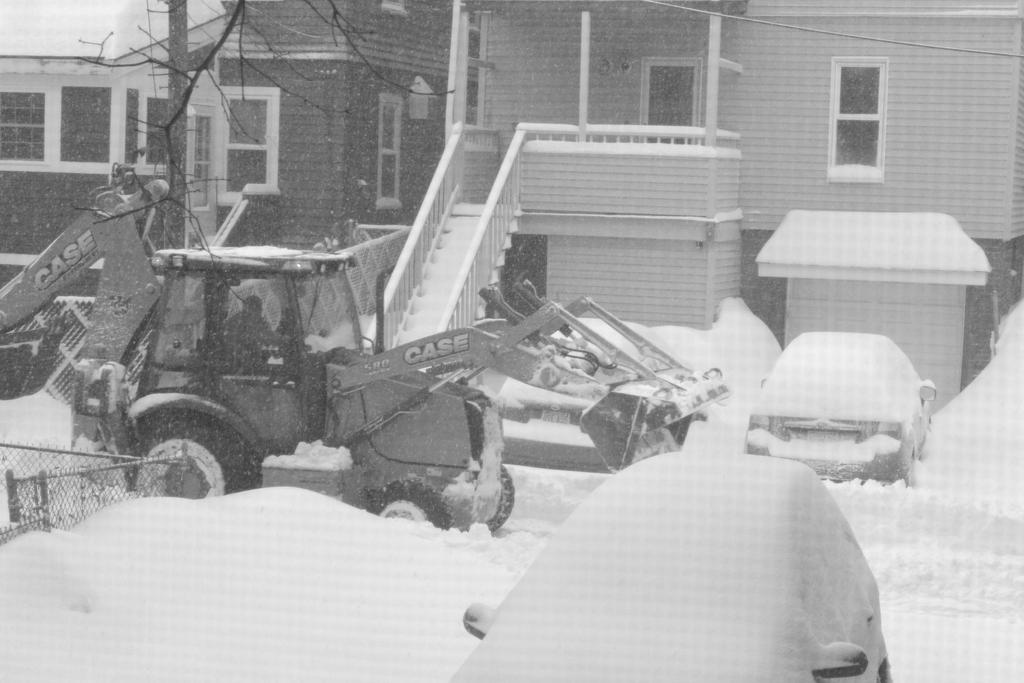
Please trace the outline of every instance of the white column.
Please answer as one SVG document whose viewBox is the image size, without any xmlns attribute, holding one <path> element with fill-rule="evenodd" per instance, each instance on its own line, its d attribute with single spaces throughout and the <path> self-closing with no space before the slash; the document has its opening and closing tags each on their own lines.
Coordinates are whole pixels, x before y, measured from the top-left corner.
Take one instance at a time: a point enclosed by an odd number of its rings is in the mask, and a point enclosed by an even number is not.
<svg viewBox="0 0 1024 683">
<path fill-rule="evenodd" d="M 445 117 L 445 135 L 446 139 L 451 136 L 452 128 L 455 118 L 455 94 L 459 88 L 458 79 L 458 65 L 460 52 L 462 48 L 460 40 L 461 12 L 461 0 L 453 0 L 449 61 Z"/>
<path fill-rule="evenodd" d="M 579 100 L 579 131 L 580 141 L 585 141 L 588 115 L 589 87 L 590 41 L 590 11 L 582 11 L 581 16 L 580 62 Z"/>
<path fill-rule="evenodd" d="M 705 115 L 706 144 L 711 147 L 715 147 L 717 140 L 718 116 L 719 84 L 721 41 L 721 17 L 711 15 L 709 25 L 708 50 L 708 61 L 707 65 Z"/>
</svg>

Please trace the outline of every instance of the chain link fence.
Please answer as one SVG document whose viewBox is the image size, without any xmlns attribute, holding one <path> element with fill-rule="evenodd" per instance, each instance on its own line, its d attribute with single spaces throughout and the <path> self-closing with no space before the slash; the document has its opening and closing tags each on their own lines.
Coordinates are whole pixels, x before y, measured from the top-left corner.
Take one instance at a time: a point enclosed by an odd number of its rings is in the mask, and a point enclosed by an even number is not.
<svg viewBox="0 0 1024 683">
<path fill-rule="evenodd" d="M 111 504 L 141 497 L 166 495 L 170 471 L 181 466 L 186 457 L 182 452 L 166 457 L 142 459 L 130 456 L 82 452 L 0 443 L 0 466 L 4 471 L 6 525 L 0 518 L 0 545 L 29 531 L 70 528 L 92 514 Z"/>
</svg>

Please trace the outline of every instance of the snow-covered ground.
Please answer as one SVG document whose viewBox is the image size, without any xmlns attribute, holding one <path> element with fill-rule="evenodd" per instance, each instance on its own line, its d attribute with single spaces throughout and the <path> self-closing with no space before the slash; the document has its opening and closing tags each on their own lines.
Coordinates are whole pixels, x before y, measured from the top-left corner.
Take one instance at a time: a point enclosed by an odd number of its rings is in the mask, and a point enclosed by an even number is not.
<svg viewBox="0 0 1024 683">
<path fill-rule="evenodd" d="M 609 476 L 513 467 L 518 501 L 509 523 L 493 537 L 482 525 L 463 532 L 374 517 L 317 494 L 293 489 L 269 489 L 199 501 L 152 499 L 112 506 L 68 532 L 30 533 L 0 548 L 0 681 L 277 681 L 286 680 L 447 681 L 477 642 L 461 629 L 461 613 L 471 602 L 499 603 L 575 507 Z M 897 682 L 1024 681 L 1024 395 L 1024 313 L 1017 311 L 1006 320 L 997 358 L 971 386 L 936 415 L 916 488 L 854 483 L 826 485 L 853 526 L 881 589 L 883 627 Z M 749 405 L 779 349 L 770 334 L 739 302 L 727 302 L 713 331 L 655 327 L 651 333 L 696 366 L 722 367 L 735 393 L 726 405 L 714 407 L 709 422 L 696 424 L 682 453 L 663 457 L 691 457 L 694 451 L 732 458 L 740 451 Z M 66 412 L 40 396 L 0 405 L 0 439 L 57 444 L 69 431 Z"/>
</svg>

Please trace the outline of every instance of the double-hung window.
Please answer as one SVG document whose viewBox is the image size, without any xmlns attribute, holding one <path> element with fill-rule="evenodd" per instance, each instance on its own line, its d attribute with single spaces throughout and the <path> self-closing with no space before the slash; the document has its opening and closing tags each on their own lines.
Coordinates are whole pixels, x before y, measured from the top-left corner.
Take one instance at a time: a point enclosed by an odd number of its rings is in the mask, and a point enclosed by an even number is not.
<svg viewBox="0 0 1024 683">
<path fill-rule="evenodd" d="M 401 209 L 400 194 L 400 167 L 401 128 L 403 104 L 400 96 L 383 92 L 379 95 L 377 187 L 376 209 Z"/>
<path fill-rule="evenodd" d="M 226 189 L 228 193 L 239 193 L 248 185 L 252 185 L 254 190 L 264 192 L 273 192 L 277 189 L 280 92 L 276 87 L 223 87 L 227 100 L 228 133 L 227 137 L 225 167 L 226 171 Z"/>
<path fill-rule="evenodd" d="M 832 62 L 832 75 L 830 141 L 828 175 L 829 180 L 840 182 L 882 182 L 884 178 L 884 163 L 887 83 L 887 60 L 883 58 L 834 58 Z"/>
</svg>

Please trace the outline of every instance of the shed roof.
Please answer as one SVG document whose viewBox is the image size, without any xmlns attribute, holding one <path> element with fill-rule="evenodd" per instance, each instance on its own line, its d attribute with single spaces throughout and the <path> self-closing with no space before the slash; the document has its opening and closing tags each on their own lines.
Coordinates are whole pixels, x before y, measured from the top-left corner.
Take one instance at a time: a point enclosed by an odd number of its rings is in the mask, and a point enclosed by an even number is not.
<svg viewBox="0 0 1024 683">
<path fill-rule="evenodd" d="M 982 248 L 966 235 L 956 219 L 948 214 L 925 212 L 870 212 L 793 210 L 788 213 L 757 256 L 758 274 L 765 277 L 812 278 L 973 285 L 984 285 L 991 268 Z"/>
</svg>

